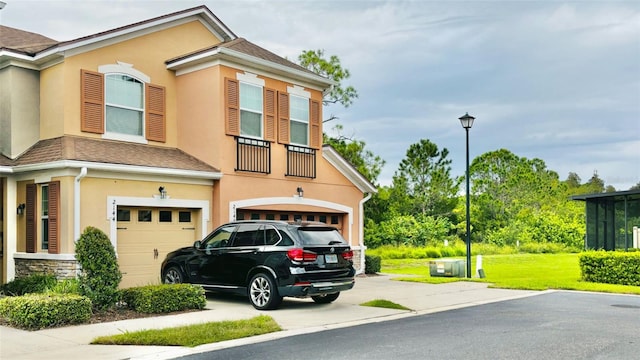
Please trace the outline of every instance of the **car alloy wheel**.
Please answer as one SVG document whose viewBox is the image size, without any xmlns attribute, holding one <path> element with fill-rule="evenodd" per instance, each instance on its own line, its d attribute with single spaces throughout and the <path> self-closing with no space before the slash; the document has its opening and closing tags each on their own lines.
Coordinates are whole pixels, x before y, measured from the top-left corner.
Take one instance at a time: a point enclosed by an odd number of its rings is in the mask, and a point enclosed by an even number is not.
<svg viewBox="0 0 640 360">
<path fill-rule="evenodd" d="M 178 284 L 183 283 L 183 277 L 181 271 L 176 267 L 170 267 L 165 273 L 165 277 L 164 275 L 163 282 L 166 284 Z"/>
<path fill-rule="evenodd" d="M 267 310 L 276 308 L 281 302 L 282 298 L 278 293 L 275 283 L 271 277 L 261 273 L 256 275 L 251 279 L 249 287 L 249 297 L 250 301 L 255 308 L 259 310 Z"/>
</svg>

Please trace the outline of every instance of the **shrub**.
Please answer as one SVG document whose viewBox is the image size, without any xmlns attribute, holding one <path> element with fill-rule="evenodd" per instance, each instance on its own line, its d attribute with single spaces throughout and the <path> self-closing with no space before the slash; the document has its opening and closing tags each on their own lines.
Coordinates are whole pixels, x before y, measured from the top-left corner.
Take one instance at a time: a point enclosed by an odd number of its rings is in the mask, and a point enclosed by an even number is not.
<svg viewBox="0 0 640 360">
<path fill-rule="evenodd" d="M 90 298 L 95 309 L 103 310 L 113 306 L 119 299 L 119 295 L 118 286 L 122 277 L 115 254 L 115 251 L 109 239 L 101 230 L 91 227 L 87 227 L 76 243 L 76 258 L 81 266 L 82 272 L 79 277 L 79 285 L 81 294 Z"/>
<path fill-rule="evenodd" d="M 380 256 L 370 255 L 365 255 L 365 274 L 373 274 L 377 273 L 381 271 L 381 260 Z"/>
<path fill-rule="evenodd" d="M 618 252 L 592 251 L 580 254 L 579 261 L 583 281 L 603 283 L 626 285 L 640 286 L 640 252 Z"/>
<path fill-rule="evenodd" d="M 50 274 L 34 274 L 15 279 L 2 286 L 2 293 L 9 296 L 19 296 L 31 293 L 42 293 L 55 286 L 57 281 L 55 276 Z"/>
<path fill-rule="evenodd" d="M 131 288 L 122 290 L 122 300 L 126 303 L 129 308 L 142 313 L 164 313 L 192 309 L 203 309 L 206 304 L 206 299 L 204 290 L 199 286 L 188 284 L 162 284 Z"/>
<path fill-rule="evenodd" d="M 75 294 L 80 295 L 80 290 L 79 281 L 76 279 L 66 279 L 60 280 L 50 290 L 51 293 L 64 294 Z"/>
<path fill-rule="evenodd" d="M 47 294 L 27 294 L 27 295 L 16 297 L 7 297 L 0 299 L 0 316 L 4 317 L 11 325 L 18 327 L 33 330 L 63 325 L 84 323 L 90 319 L 92 312 L 92 303 L 88 298 L 79 295 Z"/>
</svg>

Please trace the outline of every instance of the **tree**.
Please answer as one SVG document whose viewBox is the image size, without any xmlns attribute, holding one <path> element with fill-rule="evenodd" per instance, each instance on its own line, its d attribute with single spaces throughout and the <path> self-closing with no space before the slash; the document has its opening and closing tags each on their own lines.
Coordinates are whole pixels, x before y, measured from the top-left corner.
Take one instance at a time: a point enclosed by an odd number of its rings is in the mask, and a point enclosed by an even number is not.
<svg viewBox="0 0 640 360">
<path fill-rule="evenodd" d="M 327 78 L 335 82 L 329 91 L 325 93 L 323 100 L 323 105 L 335 104 L 338 103 L 345 107 L 349 107 L 358 96 L 356 89 L 352 86 L 343 86 L 342 81 L 347 79 L 351 76 L 349 70 L 342 67 L 340 60 L 336 55 L 332 55 L 326 60 L 324 50 L 319 49 L 317 50 L 304 50 L 298 57 L 299 64 L 303 67 L 317 74 Z M 338 118 L 333 114 L 322 122 L 327 122 Z"/>
<path fill-rule="evenodd" d="M 474 196 L 472 207 L 475 231 L 480 237 L 498 229 L 505 227 L 517 218 L 524 218 L 542 209 L 553 208 L 561 201 L 566 201 L 566 186 L 559 181 L 557 173 L 547 169 L 543 160 L 519 157 L 504 148 L 496 151 L 486 153 L 474 159 L 470 167 L 470 175 L 472 183 L 472 192 Z"/>
<path fill-rule="evenodd" d="M 429 140 L 423 139 L 416 143 L 409 146 L 406 156 L 401 162 L 393 178 L 392 198 L 400 214 L 408 214 L 419 213 L 423 215 L 442 216 L 450 216 L 457 202 L 456 194 L 458 190 L 458 185 L 450 175 L 451 167 L 451 160 L 447 159 L 449 151 L 444 147 L 441 152 L 436 145 Z"/>
<path fill-rule="evenodd" d="M 374 185 L 386 161 L 376 155 L 371 151 L 366 149 L 366 142 L 346 137 L 341 134 L 342 129 L 342 125 L 336 125 L 333 129 L 339 134 L 335 138 L 324 135 L 324 143 L 332 146 L 339 153 L 364 176 Z"/>
</svg>

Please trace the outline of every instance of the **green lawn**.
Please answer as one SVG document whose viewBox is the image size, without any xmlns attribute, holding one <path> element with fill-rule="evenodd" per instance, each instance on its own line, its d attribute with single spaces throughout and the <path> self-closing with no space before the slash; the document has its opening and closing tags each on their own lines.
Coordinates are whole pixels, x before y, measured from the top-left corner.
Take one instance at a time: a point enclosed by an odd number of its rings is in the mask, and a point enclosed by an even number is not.
<svg viewBox="0 0 640 360">
<path fill-rule="evenodd" d="M 491 283 L 495 287 L 515 289 L 543 290 L 550 289 L 562 289 L 634 294 L 640 294 L 640 287 L 582 282 L 578 260 L 579 254 L 515 254 L 513 255 L 491 255 L 483 256 L 483 268 L 487 277 L 483 279 L 474 278 L 470 281 L 479 281 Z M 383 259 L 381 272 L 385 273 L 414 276 L 400 277 L 399 280 L 434 283 L 466 280 L 468 279 L 435 277 L 430 276 L 429 263 L 430 259 Z M 472 257 L 472 271 L 475 271 L 476 257 Z"/>
</svg>

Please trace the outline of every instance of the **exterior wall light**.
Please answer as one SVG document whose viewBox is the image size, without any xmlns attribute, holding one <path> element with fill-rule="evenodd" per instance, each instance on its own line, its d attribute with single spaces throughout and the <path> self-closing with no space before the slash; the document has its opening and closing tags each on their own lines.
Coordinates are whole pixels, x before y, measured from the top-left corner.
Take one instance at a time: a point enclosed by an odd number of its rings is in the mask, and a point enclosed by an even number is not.
<svg viewBox="0 0 640 360">
<path fill-rule="evenodd" d="M 303 196 L 303 194 L 304 192 L 302 187 L 297 187 L 296 192 L 297 190 L 298 196 L 302 198 Z"/>
<path fill-rule="evenodd" d="M 17 215 L 23 215 L 26 207 L 26 204 L 22 203 L 17 206 Z"/>
</svg>

